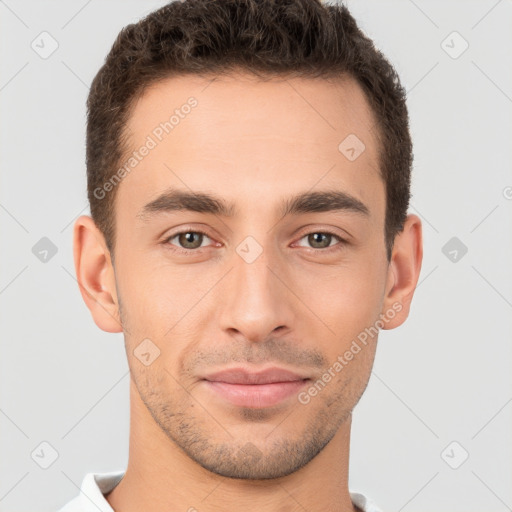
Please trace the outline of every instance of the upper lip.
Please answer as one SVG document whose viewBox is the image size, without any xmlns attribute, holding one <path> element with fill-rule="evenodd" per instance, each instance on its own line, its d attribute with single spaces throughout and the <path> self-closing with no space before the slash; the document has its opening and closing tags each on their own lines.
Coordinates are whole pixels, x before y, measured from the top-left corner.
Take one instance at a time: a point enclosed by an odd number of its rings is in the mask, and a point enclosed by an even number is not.
<svg viewBox="0 0 512 512">
<path fill-rule="evenodd" d="M 251 371 L 245 368 L 237 367 L 215 372 L 204 377 L 205 380 L 216 382 L 223 382 L 233 384 L 264 384 L 282 382 L 289 382 L 303 380 L 309 378 L 282 368 L 274 367 L 259 371 Z"/>
</svg>

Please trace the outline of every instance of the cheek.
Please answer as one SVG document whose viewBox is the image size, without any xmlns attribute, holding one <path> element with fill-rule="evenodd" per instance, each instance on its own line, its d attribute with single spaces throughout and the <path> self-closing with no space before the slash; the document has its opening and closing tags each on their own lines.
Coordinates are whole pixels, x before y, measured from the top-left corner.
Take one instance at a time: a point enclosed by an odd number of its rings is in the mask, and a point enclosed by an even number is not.
<svg viewBox="0 0 512 512">
<path fill-rule="evenodd" d="M 145 318 L 154 320 L 169 321 L 178 316 L 179 317 L 197 301 L 197 296 L 205 291 L 207 283 L 201 284 L 195 268 L 195 276 L 183 266 L 172 266 L 168 264 L 156 264 L 151 261 L 140 260 L 130 263 L 126 261 L 120 274 L 121 283 L 121 294 L 124 302 L 130 303 L 132 314 L 141 319 Z"/>
<path fill-rule="evenodd" d="M 145 265 L 140 262 L 132 267 L 140 270 L 120 274 L 123 280 L 120 292 L 128 321 L 129 333 L 124 335 L 132 352 L 146 337 L 156 344 L 160 352 L 160 357 L 155 361 L 172 371 L 190 351 L 195 351 L 197 341 L 203 338 L 202 334 L 209 310 L 212 306 L 208 299 L 208 292 L 220 279 L 208 271 L 199 273 L 198 266 L 170 266 L 169 264 Z"/>
<path fill-rule="evenodd" d="M 319 329 L 329 332 L 336 341 L 349 340 L 374 322 L 380 311 L 382 303 L 382 291 L 384 283 L 384 276 L 380 268 L 374 262 L 368 261 L 368 265 L 349 265 L 328 269 L 320 269 L 314 272 L 302 272 L 296 278 L 301 290 L 300 294 L 310 311 L 308 315 L 316 315 L 321 322 L 315 322 Z"/>
</svg>

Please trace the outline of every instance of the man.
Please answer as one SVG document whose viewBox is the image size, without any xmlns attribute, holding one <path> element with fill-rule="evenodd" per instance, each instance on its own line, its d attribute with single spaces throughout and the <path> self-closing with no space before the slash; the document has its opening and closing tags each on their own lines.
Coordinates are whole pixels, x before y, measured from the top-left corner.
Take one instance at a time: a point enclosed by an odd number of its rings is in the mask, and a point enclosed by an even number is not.
<svg viewBox="0 0 512 512">
<path fill-rule="evenodd" d="M 422 263 L 421 223 L 417 215 L 407 215 L 412 157 L 405 93 L 391 65 L 358 28 L 346 7 L 312 0 L 187 0 L 170 4 L 122 30 L 92 85 L 88 101 L 87 152 L 88 189 L 92 217 L 81 216 L 74 225 L 74 259 L 80 290 L 97 326 L 106 332 L 123 332 L 131 377 L 129 462 L 126 471 L 85 475 L 80 495 L 60 511 L 288 511 L 379 511 L 368 496 L 348 489 L 351 414 L 367 385 L 373 364 L 379 329 L 394 329 L 406 320 Z"/>
</svg>

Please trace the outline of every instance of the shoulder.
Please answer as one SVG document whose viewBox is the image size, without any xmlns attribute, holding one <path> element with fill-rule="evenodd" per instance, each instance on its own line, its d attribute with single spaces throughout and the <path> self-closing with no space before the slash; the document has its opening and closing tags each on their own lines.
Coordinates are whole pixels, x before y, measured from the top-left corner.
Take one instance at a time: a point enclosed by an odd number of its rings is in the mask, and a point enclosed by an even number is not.
<svg viewBox="0 0 512 512">
<path fill-rule="evenodd" d="M 77 496 L 68 502 L 62 507 L 56 512 L 83 512 L 83 508 L 82 508 L 80 500 L 80 496 Z"/>
<path fill-rule="evenodd" d="M 350 491 L 351 501 L 352 499 L 353 504 L 361 510 L 361 512 L 382 512 L 381 508 L 379 508 L 371 498 L 364 494 L 360 492 L 356 492 Z"/>
<path fill-rule="evenodd" d="M 109 493 L 120 481 L 124 475 L 124 470 L 102 473 L 87 473 L 83 479 L 79 494 L 74 498 L 63 506 L 56 512 L 113 512 L 104 495 Z"/>
</svg>

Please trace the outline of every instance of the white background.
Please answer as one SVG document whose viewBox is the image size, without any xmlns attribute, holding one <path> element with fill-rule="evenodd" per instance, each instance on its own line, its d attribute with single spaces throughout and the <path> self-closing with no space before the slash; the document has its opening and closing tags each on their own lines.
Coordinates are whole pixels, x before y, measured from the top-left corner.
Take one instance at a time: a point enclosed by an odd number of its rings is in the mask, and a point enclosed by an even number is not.
<svg viewBox="0 0 512 512">
<path fill-rule="evenodd" d="M 350 489 L 369 494 L 384 511 L 512 511 L 512 343 L 512 143 L 512 2 L 508 0 L 451 1 L 443 0 L 349 0 L 347 4 L 360 25 L 396 67 L 407 90 L 415 157 L 411 212 L 422 216 L 424 231 L 424 264 L 408 322 L 394 331 L 381 331 L 374 369 L 368 388 L 354 412 L 350 469 Z M 0 394 L 0 511 L 54 511 L 77 494 L 84 474 L 125 469 L 128 455 L 129 376 L 122 334 L 106 334 L 95 326 L 78 290 L 72 258 L 72 224 L 79 214 L 88 213 L 85 166 L 85 103 L 89 86 L 120 29 L 160 6 L 164 1 L 54 1 L 0 0 L 1 73 L 0 78 L 1 143 L 0 224 L 2 246 L 0 268 L 1 387 Z M 59 455 L 49 469 L 42 469 L 30 456 L 46 440 Z M 58 49 L 45 60 L 30 47 L 45 30 L 58 42 Z M 45 236 L 57 247 L 57 253 L 44 264 L 31 250 Z M 467 247 L 467 253 L 453 262 L 441 250 L 453 236 Z M 470 456 L 457 470 L 449 466 L 459 463 L 466 451 Z M 464 42 L 455 31 L 470 45 L 467 50 L 455 59 Z"/>
</svg>

